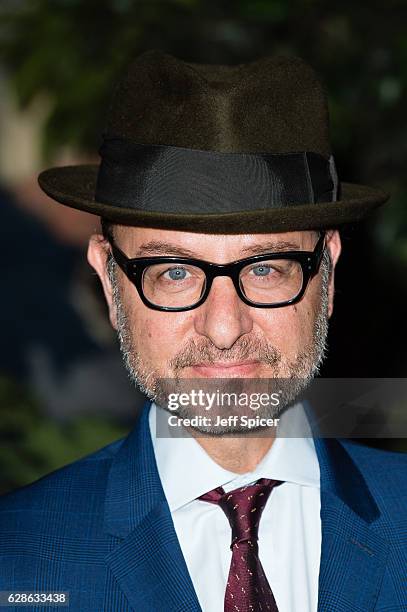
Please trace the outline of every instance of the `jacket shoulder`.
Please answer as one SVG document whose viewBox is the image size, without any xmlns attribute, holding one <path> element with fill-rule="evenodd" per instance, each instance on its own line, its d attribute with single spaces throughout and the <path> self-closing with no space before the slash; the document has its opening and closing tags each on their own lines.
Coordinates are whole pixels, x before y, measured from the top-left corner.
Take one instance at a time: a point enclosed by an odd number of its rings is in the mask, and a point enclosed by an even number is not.
<svg viewBox="0 0 407 612">
<path fill-rule="evenodd" d="M 376 448 L 359 443 L 353 440 L 341 440 L 342 444 L 355 461 L 366 469 L 372 469 L 375 471 L 391 467 L 401 476 L 407 477 L 406 471 L 407 463 L 407 453 L 402 452 L 390 451 Z"/>
</svg>

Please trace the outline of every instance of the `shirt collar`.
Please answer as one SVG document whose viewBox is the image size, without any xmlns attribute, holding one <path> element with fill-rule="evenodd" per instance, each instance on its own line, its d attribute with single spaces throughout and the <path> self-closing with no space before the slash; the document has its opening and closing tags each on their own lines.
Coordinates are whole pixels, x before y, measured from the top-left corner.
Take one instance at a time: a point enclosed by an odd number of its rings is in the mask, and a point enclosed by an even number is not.
<svg viewBox="0 0 407 612">
<path fill-rule="evenodd" d="M 228 491 L 261 478 L 269 478 L 311 487 L 320 487 L 319 465 L 312 437 L 293 438 L 287 437 L 276 437 L 271 448 L 252 473 L 239 474 L 226 470 L 213 460 L 193 437 L 156 437 L 156 422 L 157 412 L 162 410 L 153 403 L 150 409 L 149 420 L 150 432 L 159 474 L 167 501 L 171 512 L 196 499 L 201 495 L 221 485 Z M 303 418 L 305 414 L 301 403 L 287 409 L 286 413 L 291 411 L 290 417 Z"/>
</svg>

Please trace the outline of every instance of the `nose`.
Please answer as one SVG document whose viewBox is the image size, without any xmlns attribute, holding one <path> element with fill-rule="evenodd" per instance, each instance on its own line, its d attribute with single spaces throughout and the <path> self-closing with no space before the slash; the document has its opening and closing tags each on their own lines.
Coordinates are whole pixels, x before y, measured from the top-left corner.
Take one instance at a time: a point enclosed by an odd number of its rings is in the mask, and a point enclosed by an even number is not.
<svg viewBox="0 0 407 612">
<path fill-rule="evenodd" d="M 230 349 L 239 337 L 251 331 L 253 326 L 253 322 L 250 313 L 250 307 L 243 302 L 239 297 L 234 287 L 232 279 L 225 277 L 216 277 L 213 282 L 209 295 L 203 305 L 196 310 L 195 321 L 195 329 L 198 334 L 205 336 L 210 339 L 215 346 L 220 349 Z"/>
</svg>

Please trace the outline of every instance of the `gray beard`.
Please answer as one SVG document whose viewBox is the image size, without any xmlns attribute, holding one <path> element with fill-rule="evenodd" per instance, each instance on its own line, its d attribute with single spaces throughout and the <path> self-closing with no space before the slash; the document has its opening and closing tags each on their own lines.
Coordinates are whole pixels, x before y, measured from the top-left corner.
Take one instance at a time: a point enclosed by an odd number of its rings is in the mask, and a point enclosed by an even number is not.
<svg viewBox="0 0 407 612">
<path fill-rule="evenodd" d="M 321 295 L 313 326 L 312 341 L 291 361 L 284 360 L 280 351 L 262 338 L 254 337 L 243 337 L 230 349 L 219 350 L 206 338 L 189 342 L 168 364 L 173 373 L 173 384 L 182 380 L 182 369 L 200 363 L 210 364 L 218 361 L 227 362 L 242 361 L 253 355 L 261 362 L 274 367 L 274 379 L 279 379 L 275 384 L 282 390 L 279 405 L 262 407 L 255 414 L 265 418 L 278 418 L 284 410 L 291 406 L 319 372 L 327 351 L 328 319 L 328 290 L 330 274 L 330 265 L 329 254 L 325 252 L 321 265 Z M 173 388 L 168 386 L 168 378 L 144 362 L 137 345 L 137 339 L 133 336 L 130 324 L 121 298 L 114 259 L 110 258 L 108 262 L 108 272 L 111 283 L 117 319 L 117 334 L 122 357 L 131 382 L 151 400 L 169 412 L 165 402 L 161 398 L 166 398 Z M 238 425 L 221 427 L 201 426 L 196 428 L 197 432 L 212 435 L 235 434 L 241 435 L 248 432 Z M 196 415 L 196 409 L 189 406 L 181 406 L 177 411 L 177 417 L 189 419 Z M 251 434 L 257 429 L 250 429 Z"/>
</svg>

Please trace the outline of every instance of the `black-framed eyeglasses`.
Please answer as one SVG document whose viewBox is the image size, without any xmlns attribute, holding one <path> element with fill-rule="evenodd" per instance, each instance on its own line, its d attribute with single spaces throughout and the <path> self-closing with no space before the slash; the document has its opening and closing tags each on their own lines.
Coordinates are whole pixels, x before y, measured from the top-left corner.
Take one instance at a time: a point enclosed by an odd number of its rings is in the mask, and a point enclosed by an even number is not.
<svg viewBox="0 0 407 612">
<path fill-rule="evenodd" d="M 214 278 L 221 276 L 227 276 L 232 279 L 236 291 L 242 301 L 247 305 L 260 308 L 277 308 L 297 303 L 303 296 L 310 281 L 318 272 L 325 247 L 325 233 L 321 234 L 313 251 L 286 251 L 261 254 L 225 264 L 217 264 L 202 260 L 184 257 L 170 256 L 160 256 L 136 258 L 128 258 L 110 237 L 110 242 L 113 256 L 116 262 L 136 288 L 143 303 L 153 310 L 178 312 L 191 310 L 200 306 L 208 297 Z"/>
</svg>

